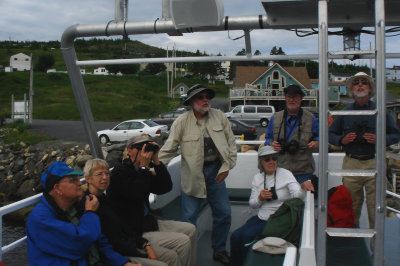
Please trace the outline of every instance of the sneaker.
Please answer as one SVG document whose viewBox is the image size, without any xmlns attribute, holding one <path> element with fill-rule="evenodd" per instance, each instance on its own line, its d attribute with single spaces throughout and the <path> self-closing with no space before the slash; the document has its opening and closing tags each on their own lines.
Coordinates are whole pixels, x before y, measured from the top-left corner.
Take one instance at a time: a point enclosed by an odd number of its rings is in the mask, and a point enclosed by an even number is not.
<svg viewBox="0 0 400 266">
<path fill-rule="evenodd" d="M 225 251 L 218 251 L 214 250 L 213 257 L 213 259 L 222 263 L 223 264 L 228 265 L 230 262 L 230 258 L 227 252 Z"/>
</svg>

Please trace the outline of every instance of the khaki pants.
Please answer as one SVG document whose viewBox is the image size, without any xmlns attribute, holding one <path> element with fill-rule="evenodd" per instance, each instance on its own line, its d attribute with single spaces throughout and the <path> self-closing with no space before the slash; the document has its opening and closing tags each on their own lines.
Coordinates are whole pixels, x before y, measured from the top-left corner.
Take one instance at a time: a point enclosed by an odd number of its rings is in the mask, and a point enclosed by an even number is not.
<svg viewBox="0 0 400 266">
<path fill-rule="evenodd" d="M 169 220 L 158 220 L 159 231 L 149 232 L 144 233 L 143 237 L 149 240 L 155 252 L 161 261 L 165 262 L 171 266 L 192 266 L 196 265 L 197 243 L 197 234 L 195 226 L 189 223 Z"/>
<path fill-rule="evenodd" d="M 376 180 L 376 176 L 343 176 L 343 184 L 349 191 L 351 195 L 353 202 L 353 209 L 355 213 L 355 224 L 359 225 L 359 220 L 361 212 L 362 205 L 364 200 L 364 188 L 365 186 L 367 211 L 368 211 L 369 227 L 374 229 L 375 221 L 375 202 Z M 368 170 L 375 169 L 375 158 L 368 160 L 360 160 L 352 158 L 345 156 L 343 162 L 343 169 L 354 170 Z"/>
</svg>

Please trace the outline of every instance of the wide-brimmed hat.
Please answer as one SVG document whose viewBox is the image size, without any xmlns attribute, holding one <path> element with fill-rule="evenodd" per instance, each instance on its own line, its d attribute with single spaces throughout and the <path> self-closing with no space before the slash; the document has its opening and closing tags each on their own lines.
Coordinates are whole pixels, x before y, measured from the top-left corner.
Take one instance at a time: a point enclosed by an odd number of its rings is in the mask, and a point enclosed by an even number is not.
<svg viewBox="0 0 400 266">
<path fill-rule="evenodd" d="M 281 238 L 273 237 L 267 237 L 258 241 L 253 245 L 252 249 L 261 252 L 272 254 L 285 254 L 288 247 L 294 247 L 294 245 L 287 241 Z"/>
<path fill-rule="evenodd" d="M 189 89 L 187 93 L 187 99 L 182 103 L 187 106 L 190 105 L 191 99 L 196 95 L 199 93 L 204 91 L 208 93 L 211 97 L 210 99 L 214 98 L 215 94 L 214 90 L 213 90 L 210 88 L 208 88 L 200 84 L 196 84 Z"/>
<path fill-rule="evenodd" d="M 289 85 L 288 87 L 284 88 L 284 92 L 285 96 L 287 94 L 298 94 L 302 96 L 303 98 L 305 95 L 305 94 L 301 88 L 299 86 L 295 85 L 291 84 L 293 85 Z"/>
<path fill-rule="evenodd" d="M 347 95 L 352 96 L 352 84 L 354 80 L 355 79 L 362 78 L 367 79 L 370 85 L 371 91 L 370 97 L 374 96 L 376 91 L 376 86 L 374 81 L 372 77 L 371 77 L 367 74 L 363 72 L 358 72 L 358 73 L 348 79 L 346 82 Z"/>
<path fill-rule="evenodd" d="M 136 145 L 147 142 L 152 142 L 155 140 L 149 136 L 150 135 L 144 134 L 143 134 L 135 137 L 133 137 L 127 141 L 126 149 L 127 148 L 131 148 Z"/>
<path fill-rule="evenodd" d="M 262 146 L 264 147 L 259 148 L 258 153 L 258 157 L 261 157 L 269 155 L 278 153 L 279 152 L 275 150 L 272 146 L 268 145 L 266 146 Z"/>
<path fill-rule="evenodd" d="M 60 181 L 63 177 L 68 176 L 81 176 L 85 173 L 84 172 L 76 170 L 72 168 L 67 164 L 65 162 L 57 161 L 56 161 L 47 168 L 43 173 L 41 177 L 41 181 L 43 186 L 46 192 L 47 191 L 48 192 L 53 189 L 54 185 Z"/>
</svg>

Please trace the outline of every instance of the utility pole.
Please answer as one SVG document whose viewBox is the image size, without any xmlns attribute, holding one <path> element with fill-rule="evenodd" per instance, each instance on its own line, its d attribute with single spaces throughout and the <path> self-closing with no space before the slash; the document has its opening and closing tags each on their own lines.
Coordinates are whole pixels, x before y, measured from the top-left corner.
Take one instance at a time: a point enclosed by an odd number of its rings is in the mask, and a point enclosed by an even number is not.
<svg viewBox="0 0 400 266">
<path fill-rule="evenodd" d="M 372 74 L 372 58 L 370 58 L 370 76 L 373 77 Z M 369 44 L 369 50 L 373 49 L 371 47 L 371 41 Z"/>
<path fill-rule="evenodd" d="M 31 52 L 31 63 L 30 76 L 29 93 L 29 104 L 28 106 L 29 110 L 29 114 L 28 112 L 29 119 L 28 121 L 30 125 L 32 125 L 33 113 L 33 55 Z"/>
</svg>

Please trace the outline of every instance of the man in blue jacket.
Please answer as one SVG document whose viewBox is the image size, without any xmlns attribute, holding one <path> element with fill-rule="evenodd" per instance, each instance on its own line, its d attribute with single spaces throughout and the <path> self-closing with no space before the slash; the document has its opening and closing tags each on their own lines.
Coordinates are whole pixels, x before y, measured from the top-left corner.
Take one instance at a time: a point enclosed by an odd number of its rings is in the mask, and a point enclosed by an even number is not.
<svg viewBox="0 0 400 266">
<path fill-rule="evenodd" d="M 81 187 L 82 184 L 79 178 L 84 172 L 76 171 L 63 162 L 57 161 L 48 167 L 42 175 L 41 181 L 44 187 L 43 195 L 41 200 L 32 211 L 28 219 L 26 227 L 27 237 L 29 265 L 101 265 L 130 266 L 137 265 L 129 262 L 128 259 L 115 252 L 109 244 L 107 238 L 101 234 L 100 222 L 99 218 L 95 212 L 99 206 L 98 200 L 95 196 L 91 195 L 86 196 L 85 209 L 80 208 L 78 203 L 83 194 Z"/>
<path fill-rule="evenodd" d="M 329 142 L 334 145 L 338 146 L 342 146 L 346 154 L 343 161 L 342 169 L 351 169 L 362 170 L 375 169 L 376 129 L 376 115 L 351 115 L 349 116 L 337 116 L 329 128 Z M 364 198 L 364 186 L 366 193 L 366 201 L 370 228 L 374 228 L 375 214 L 375 190 L 376 176 L 345 176 L 343 179 L 343 184 L 349 191 L 352 197 L 353 203 L 353 209 L 355 213 L 355 224 L 359 226 L 359 219 Z M 353 97 L 355 101 L 344 109 L 346 110 L 376 110 L 376 104 L 369 99 L 375 95 L 375 84 L 372 78 L 363 72 L 360 72 L 349 78 L 346 84 L 348 95 Z M 400 132 L 390 114 L 388 113 L 379 115 L 386 116 L 386 130 L 384 129 L 386 133 L 386 144 L 390 145 L 400 141 Z"/>
</svg>

